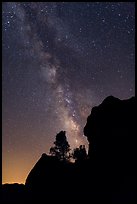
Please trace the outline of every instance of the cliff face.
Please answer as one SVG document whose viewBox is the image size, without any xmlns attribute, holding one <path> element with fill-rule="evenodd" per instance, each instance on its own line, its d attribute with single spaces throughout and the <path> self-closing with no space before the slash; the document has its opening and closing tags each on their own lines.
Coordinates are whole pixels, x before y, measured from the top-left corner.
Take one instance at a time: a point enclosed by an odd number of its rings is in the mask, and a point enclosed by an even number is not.
<svg viewBox="0 0 137 204">
<path fill-rule="evenodd" d="M 136 150 L 137 146 L 136 139 L 137 136 L 136 131 L 136 116 L 135 97 L 125 100 L 120 100 L 112 96 L 108 96 L 99 106 L 92 108 L 91 113 L 88 117 L 86 125 L 84 128 L 84 134 L 87 138 L 89 142 L 89 167 L 90 171 L 89 174 L 89 178 L 92 183 L 92 175 L 94 175 L 94 185 L 97 185 L 97 190 L 99 192 L 106 191 L 104 192 L 109 192 L 110 200 L 117 202 L 121 201 L 121 203 L 131 203 L 136 201 L 136 174 L 137 170 L 136 165 Z"/>
<path fill-rule="evenodd" d="M 108 159 L 114 160 L 125 159 L 130 159 L 129 160 L 133 158 L 135 147 L 136 136 L 135 131 L 135 98 L 133 97 L 127 100 L 120 100 L 117 98 L 112 97 L 114 96 L 108 96 L 99 106 L 92 108 L 91 114 L 88 116 L 86 125 L 84 128 L 84 133 L 87 138 L 89 142 L 89 157 L 91 158 L 95 156 L 99 159 L 109 160 Z"/>
</svg>

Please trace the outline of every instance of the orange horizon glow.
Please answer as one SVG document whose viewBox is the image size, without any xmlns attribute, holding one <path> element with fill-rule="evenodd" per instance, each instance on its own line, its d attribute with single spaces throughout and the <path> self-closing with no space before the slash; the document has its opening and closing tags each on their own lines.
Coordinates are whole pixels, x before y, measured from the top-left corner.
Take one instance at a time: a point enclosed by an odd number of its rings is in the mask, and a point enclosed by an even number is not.
<svg viewBox="0 0 137 204">
<path fill-rule="evenodd" d="M 29 165 L 24 166 L 24 164 L 21 165 L 21 164 L 16 161 L 16 163 L 15 161 L 16 165 L 15 167 L 13 166 L 9 166 L 9 168 L 4 168 L 2 172 L 2 184 L 10 183 L 11 184 L 16 183 L 21 184 L 25 184 L 25 181 L 32 167 L 30 163 L 30 167 Z"/>
<path fill-rule="evenodd" d="M 37 159 L 35 156 L 25 153 L 27 154 L 14 154 L 16 153 L 9 155 L 3 155 L 2 164 L 2 184 L 11 184 L 16 183 L 21 184 L 25 184 L 26 179 L 31 170 L 34 166 L 40 157 L 42 155 L 38 155 Z"/>
</svg>

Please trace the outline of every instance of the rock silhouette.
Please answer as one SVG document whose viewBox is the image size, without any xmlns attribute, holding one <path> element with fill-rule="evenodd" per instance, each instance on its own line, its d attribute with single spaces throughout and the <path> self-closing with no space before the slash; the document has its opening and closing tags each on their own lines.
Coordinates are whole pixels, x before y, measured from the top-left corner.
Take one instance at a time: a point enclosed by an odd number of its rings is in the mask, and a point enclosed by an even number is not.
<svg viewBox="0 0 137 204">
<path fill-rule="evenodd" d="M 84 128 L 84 134 L 87 138 L 89 142 L 89 147 L 88 158 L 79 162 L 71 163 L 65 160 L 61 161 L 56 157 L 43 154 L 30 172 L 26 180 L 25 187 L 27 194 L 26 194 L 28 201 L 33 202 L 37 201 L 39 203 L 62 201 L 64 203 L 82 201 L 88 203 L 123 203 L 136 203 L 136 143 L 135 120 L 135 97 L 125 100 L 121 100 L 112 96 L 108 96 L 99 106 L 92 108 L 91 113 L 87 118 L 87 122 Z"/>
<path fill-rule="evenodd" d="M 95 175 L 96 184 L 101 187 L 96 189 L 99 192 L 105 191 L 103 195 L 107 194 L 107 198 L 109 197 L 110 202 L 119 203 L 134 203 L 136 199 L 136 141 L 135 108 L 135 96 L 127 100 L 120 100 L 112 96 L 108 96 L 99 106 L 92 108 L 90 116 L 88 116 L 86 125 L 84 128 L 84 133 L 87 137 L 89 142 L 89 153 L 90 163 L 94 168 L 90 167 Z"/>
<path fill-rule="evenodd" d="M 87 136 L 89 143 L 89 156 L 90 158 L 96 155 L 96 157 L 100 158 L 102 160 L 106 159 L 106 161 L 110 155 L 111 157 L 111 161 L 116 159 L 118 162 L 118 158 L 121 157 L 122 161 L 125 157 L 126 161 L 128 159 L 126 155 L 130 155 L 134 153 L 135 148 L 132 147 L 135 143 L 136 136 L 135 135 L 135 99 L 133 96 L 131 99 L 127 100 L 120 100 L 117 98 L 112 97 L 114 96 L 109 96 L 97 107 L 93 107 L 90 116 L 88 116 L 87 123 L 85 127 L 84 128 L 84 135 Z"/>
</svg>

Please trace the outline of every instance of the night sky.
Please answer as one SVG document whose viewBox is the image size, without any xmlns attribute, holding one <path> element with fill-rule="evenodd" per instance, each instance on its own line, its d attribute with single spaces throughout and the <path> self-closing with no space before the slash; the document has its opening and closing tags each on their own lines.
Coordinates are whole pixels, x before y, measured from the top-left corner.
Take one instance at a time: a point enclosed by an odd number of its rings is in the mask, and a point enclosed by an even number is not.
<svg viewBox="0 0 137 204">
<path fill-rule="evenodd" d="M 49 149 L 53 144 L 56 134 L 62 130 L 65 130 L 69 142 L 72 148 L 84 144 L 88 147 L 87 139 L 83 135 L 83 129 L 86 123 L 87 116 L 89 115 L 93 106 L 100 104 L 105 97 L 112 95 L 121 99 L 127 99 L 134 95 L 135 75 L 135 7 L 133 2 L 122 3 L 78 2 L 80 3 L 72 2 L 35 2 L 9 2 L 3 3 L 2 10 L 2 56 L 3 60 L 2 69 L 2 98 L 2 124 L 3 128 L 2 139 L 2 169 L 3 183 L 14 183 L 12 182 L 24 183 L 27 176 L 32 167 L 44 152 L 49 153 Z"/>
</svg>

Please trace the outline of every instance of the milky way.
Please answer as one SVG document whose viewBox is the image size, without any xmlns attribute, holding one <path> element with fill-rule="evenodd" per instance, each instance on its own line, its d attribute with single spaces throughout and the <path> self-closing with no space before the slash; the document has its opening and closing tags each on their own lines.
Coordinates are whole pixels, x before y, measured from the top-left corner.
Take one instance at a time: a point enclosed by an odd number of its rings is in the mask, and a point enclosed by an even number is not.
<svg viewBox="0 0 137 204">
<path fill-rule="evenodd" d="M 135 61 L 134 63 L 135 45 L 134 39 L 135 31 L 135 19 L 134 3 L 130 2 L 126 3 L 102 3 L 98 2 L 94 3 L 74 2 L 67 3 L 63 2 L 55 3 L 57 2 L 27 2 L 23 3 L 17 2 L 8 2 L 3 4 L 2 11 L 2 30 L 3 86 L 3 182 L 12 182 L 17 180 L 23 182 L 28 172 L 39 157 L 44 152 L 48 153 L 50 148 L 53 144 L 56 134 L 62 130 L 66 131 L 67 137 L 72 149 L 84 143 L 88 149 L 88 143 L 86 139 L 83 135 L 83 130 L 87 117 L 90 113 L 92 107 L 101 103 L 104 98 L 110 95 L 123 99 L 128 98 L 134 95 L 134 71 Z M 16 176 L 14 173 L 16 165 Z M 23 161 L 19 158 L 26 158 Z M 23 172 L 22 177 L 19 172 Z M 10 175 L 7 174 L 10 170 Z"/>
</svg>

